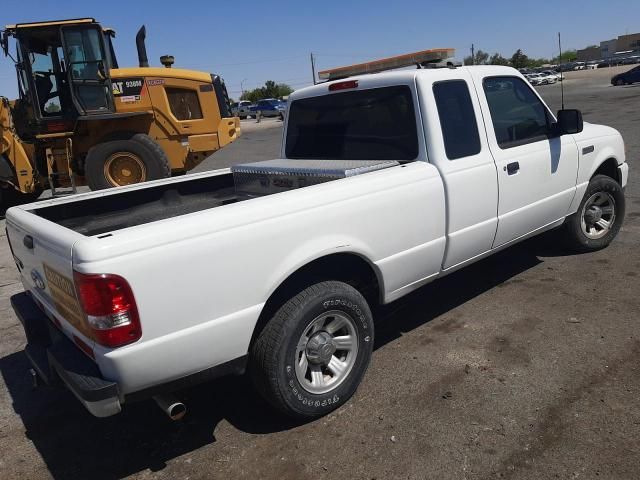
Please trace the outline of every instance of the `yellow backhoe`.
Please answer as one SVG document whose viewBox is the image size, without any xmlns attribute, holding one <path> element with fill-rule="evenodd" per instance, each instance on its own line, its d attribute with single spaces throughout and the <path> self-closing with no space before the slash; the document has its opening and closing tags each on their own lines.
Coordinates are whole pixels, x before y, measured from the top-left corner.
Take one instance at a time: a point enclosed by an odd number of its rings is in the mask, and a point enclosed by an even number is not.
<svg viewBox="0 0 640 480">
<path fill-rule="evenodd" d="M 192 169 L 210 154 L 235 140 L 240 134 L 239 119 L 232 115 L 225 84 L 218 75 L 172 67 L 175 59 L 167 54 L 160 59 L 164 67 L 150 67 L 145 49 L 145 27 L 141 28 L 136 37 L 139 66 L 134 68 L 119 68 L 112 42 L 115 31 L 103 27 L 92 18 L 9 25 L 0 32 L 0 44 L 4 54 L 13 60 L 17 71 L 19 94 L 15 101 L 0 96 L 0 192 L 5 200 L 18 195 L 23 202 L 35 198 L 47 187 L 55 194 L 60 187 L 72 192 L 80 185 L 87 185 L 93 190 L 137 183 L 181 174 Z M 15 39 L 15 56 L 10 50 L 9 39 Z"/>
</svg>

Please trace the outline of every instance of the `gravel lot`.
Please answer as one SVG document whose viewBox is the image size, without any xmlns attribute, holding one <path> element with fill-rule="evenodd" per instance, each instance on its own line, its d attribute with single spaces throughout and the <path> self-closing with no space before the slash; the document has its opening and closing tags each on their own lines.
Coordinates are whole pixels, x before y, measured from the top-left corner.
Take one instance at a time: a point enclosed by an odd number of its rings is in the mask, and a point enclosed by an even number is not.
<svg viewBox="0 0 640 480">
<path fill-rule="evenodd" d="M 128 406 L 120 416 L 100 420 L 92 417 L 66 392 L 33 392 L 27 372 L 23 332 L 10 309 L 8 298 L 21 289 L 6 241 L 0 240 L 0 444 L 0 478 L 158 478 L 162 479 L 239 478 L 299 479 L 350 478 L 457 479 L 640 478 L 640 247 L 640 86 L 610 87 L 608 82 L 615 69 L 569 73 L 565 82 L 565 106 L 582 109 L 586 121 L 617 127 L 626 139 L 631 170 L 627 196 L 627 220 L 618 238 L 607 250 L 585 255 L 569 255 L 556 247 L 553 235 L 527 241 L 424 288 L 379 312 L 376 348 L 367 376 L 355 397 L 345 407 L 322 419 L 304 425 L 292 424 L 272 414 L 244 378 L 229 378 L 182 392 L 190 411 L 183 422 L 171 423 L 151 401 Z M 277 157 L 282 129 L 278 120 L 266 120 L 259 125 L 248 119 L 242 139 L 206 160 L 200 169 L 218 168 L 236 162 Z M 538 89 L 555 110 L 560 106 L 560 85 L 543 86 Z"/>
</svg>

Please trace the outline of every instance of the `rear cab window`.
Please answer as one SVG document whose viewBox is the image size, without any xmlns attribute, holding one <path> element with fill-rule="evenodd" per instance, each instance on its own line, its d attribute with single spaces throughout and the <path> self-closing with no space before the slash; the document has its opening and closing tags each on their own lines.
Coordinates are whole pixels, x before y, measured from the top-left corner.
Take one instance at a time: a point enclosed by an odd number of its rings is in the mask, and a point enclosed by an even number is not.
<svg viewBox="0 0 640 480">
<path fill-rule="evenodd" d="M 478 154 L 481 150 L 481 146 L 477 122 L 468 86 L 466 80 L 447 80 L 434 83 L 433 90 L 437 108 L 446 155 L 449 160 L 454 160 Z"/>
<path fill-rule="evenodd" d="M 415 161 L 419 154 L 419 144 L 414 103 L 412 92 L 408 85 L 393 86 L 347 91 L 300 99 L 291 102 L 286 134 L 285 153 L 287 158 L 298 159 L 377 160 Z"/>
</svg>

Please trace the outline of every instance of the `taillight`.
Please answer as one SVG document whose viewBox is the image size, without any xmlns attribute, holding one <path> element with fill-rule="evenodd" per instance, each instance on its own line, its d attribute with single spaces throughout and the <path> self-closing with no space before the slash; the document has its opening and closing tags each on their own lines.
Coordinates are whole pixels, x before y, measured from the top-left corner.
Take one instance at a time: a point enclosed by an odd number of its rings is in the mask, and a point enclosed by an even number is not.
<svg viewBox="0 0 640 480">
<path fill-rule="evenodd" d="M 87 321 L 92 330 L 94 340 L 101 345 L 109 347 L 119 347 L 137 341 L 142 335 L 141 327 L 134 296 L 128 283 L 125 279 L 117 275 L 107 274 L 84 274 L 74 271 L 74 280 L 80 302 L 86 316 Z"/>
<path fill-rule="evenodd" d="M 358 81 L 356 80 L 350 80 L 348 81 L 344 81 L 333 83 L 329 85 L 329 91 L 333 91 L 349 89 L 357 88 L 358 86 Z"/>
</svg>

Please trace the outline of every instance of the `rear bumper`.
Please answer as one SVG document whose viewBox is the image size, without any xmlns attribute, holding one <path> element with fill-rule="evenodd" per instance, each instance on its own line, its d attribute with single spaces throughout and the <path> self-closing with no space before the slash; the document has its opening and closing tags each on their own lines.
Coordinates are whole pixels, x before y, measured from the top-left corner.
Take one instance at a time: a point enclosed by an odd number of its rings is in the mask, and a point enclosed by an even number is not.
<svg viewBox="0 0 640 480">
<path fill-rule="evenodd" d="M 64 335 L 53 326 L 47 317 L 34 302 L 28 293 L 24 292 L 11 297 L 12 306 L 25 331 L 27 342 L 25 352 L 34 370 L 45 384 L 53 386 L 66 386 L 87 409 L 95 417 L 105 417 L 117 414 L 122 410 L 117 383 L 103 379 L 97 366 Z"/>
</svg>

